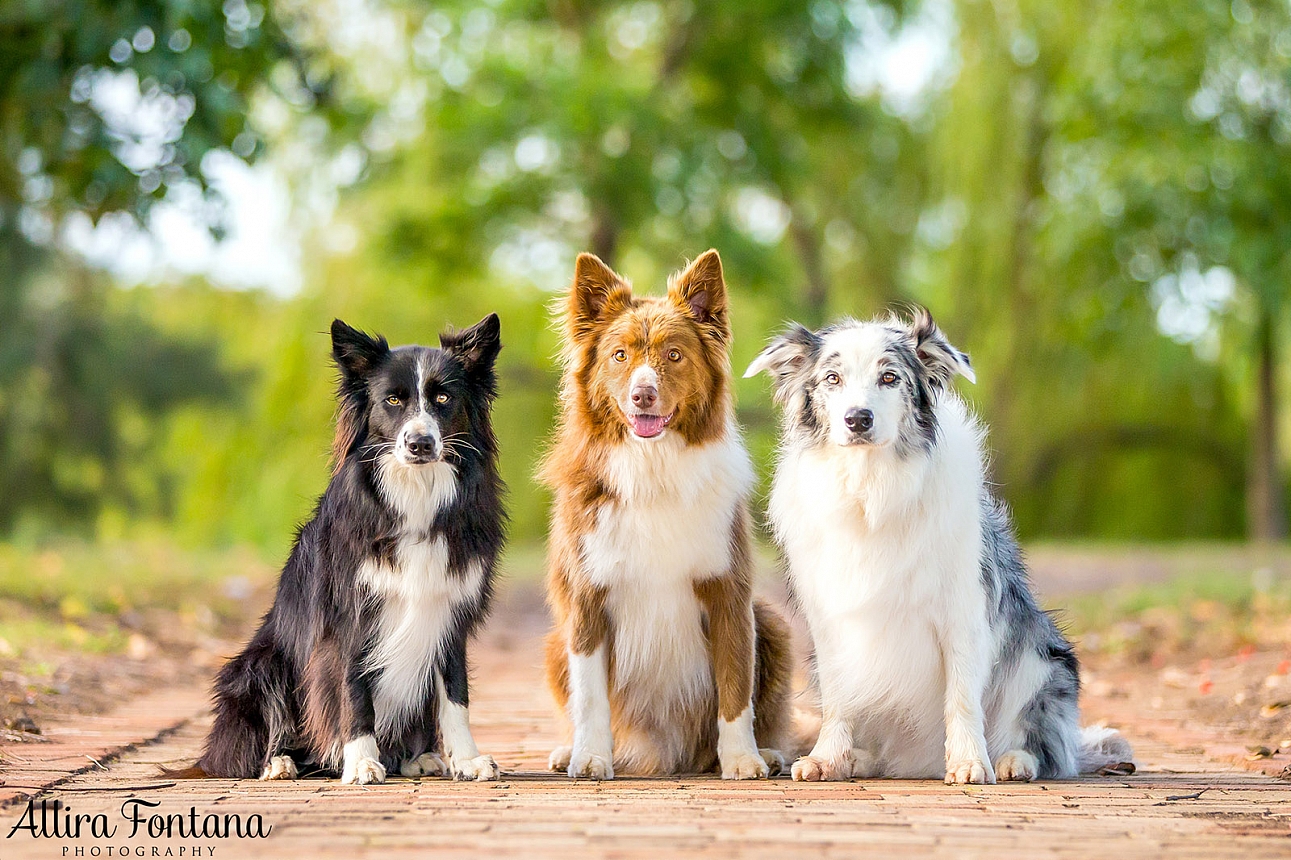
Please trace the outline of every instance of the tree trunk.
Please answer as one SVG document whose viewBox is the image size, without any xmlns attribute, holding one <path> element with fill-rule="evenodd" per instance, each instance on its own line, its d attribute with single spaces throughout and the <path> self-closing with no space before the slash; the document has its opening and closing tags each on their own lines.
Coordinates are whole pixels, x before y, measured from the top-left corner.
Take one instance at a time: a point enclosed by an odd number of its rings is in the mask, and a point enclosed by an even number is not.
<svg viewBox="0 0 1291 860">
<path fill-rule="evenodd" d="M 1257 541 L 1275 541 L 1285 539 L 1288 533 L 1284 488 L 1280 469 L 1277 425 L 1278 415 L 1276 391 L 1276 341 L 1272 311 L 1266 306 L 1261 306 L 1256 338 L 1256 402 L 1250 436 L 1251 452 L 1248 469 L 1247 500 L 1248 538 Z"/>
<path fill-rule="evenodd" d="M 802 288 L 799 305 L 801 322 L 812 328 L 816 328 L 824 324 L 829 302 L 829 284 L 822 258 L 820 244 L 812 227 L 804 223 L 795 214 L 790 227 L 793 240 L 806 276 L 806 281 Z"/>
<path fill-rule="evenodd" d="M 618 244 L 619 233 L 613 212 L 607 209 L 600 209 L 595 217 L 589 239 L 592 252 L 604 262 L 612 268 L 615 264 L 614 258 Z"/>
</svg>

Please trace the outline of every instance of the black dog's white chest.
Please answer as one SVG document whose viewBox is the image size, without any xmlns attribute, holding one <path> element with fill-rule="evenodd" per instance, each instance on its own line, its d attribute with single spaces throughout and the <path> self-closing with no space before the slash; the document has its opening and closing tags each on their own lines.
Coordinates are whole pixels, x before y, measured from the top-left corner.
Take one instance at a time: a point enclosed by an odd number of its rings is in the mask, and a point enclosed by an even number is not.
<svg viewBox="0 0 1291 860">
<path fill-rule="evenodd" d="M 477 599 L 483 582 L 483 567 L 473 562 L 462 573 L 448 573 L 448 547 L 442 536 L 426 540 L 403 540 L 396 546 L 392 562 L 372 560 L 364 564 L 358 577 L 377 601 L 376 625 L 366 662 L 373 679 L 373 698 L 378 735 L 393 732 L 433 694 L 432 670 L 456 621 L 459 606 Z"/>
</svg>

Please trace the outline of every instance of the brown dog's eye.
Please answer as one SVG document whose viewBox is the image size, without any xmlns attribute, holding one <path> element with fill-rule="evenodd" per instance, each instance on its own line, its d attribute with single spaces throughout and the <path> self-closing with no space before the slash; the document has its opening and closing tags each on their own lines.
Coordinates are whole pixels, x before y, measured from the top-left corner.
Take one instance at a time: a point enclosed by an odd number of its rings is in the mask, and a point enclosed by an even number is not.
<svg viewBox="0 0 1291 860">
<path fill-rule="evenodd" d="M 402 401 L 399 397 L 394 395 L 391 395 L 384 399 L 387 404 L 393 406 L 397 406 L 401 405 Z"/>
<path fill-rule="evenodd" d="M 449 394 L 442 392 L 437 394 L 435 398 L 435 402 L 442 405 L 449 401 Z"/>
<path fill-rule="evenodd" d="M 622 362 L 626 360 L 627 356 L 625 350 L 619 349 L 614 352 L 613 355 L 614 360 L 618 362 Z"/>
<path fill-rule="evenodd" d="M 893 385 L 898 381 L 898 377 L 893 371 L 885 371 L 880 378 L 880 382 L 885 385 Z"/>
<path fill-rule="evenodd" d="M 667 355 L 669 360 L 675 362 L 681 360 L 681 352 L 676 349 L 670 349 Z"/>
<path fill-rule="evenodd" d="M 841 381 L 840 376 L 834 372 L 829 372 L 824 378 L 825 382 L 830 385 L 838 385 Z"/>
</svg>

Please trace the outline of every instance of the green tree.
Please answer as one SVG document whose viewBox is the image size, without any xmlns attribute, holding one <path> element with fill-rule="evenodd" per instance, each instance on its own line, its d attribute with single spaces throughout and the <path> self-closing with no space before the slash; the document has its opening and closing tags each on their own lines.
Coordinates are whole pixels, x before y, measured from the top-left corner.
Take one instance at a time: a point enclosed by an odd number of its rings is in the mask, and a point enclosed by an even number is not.
<svg viewBox="0 0 1291 860">
<path fill-rule="evenodd" d="M 325 63 L 290 40 L 270 7 L 241 0 L 205 4 L 166 0 L 134 0 L 122 3 L 93 0 L 20 0 L 0 5 L 0 486 L 0 531 L 10 530 L 24 513 L 61 522 L 91 522 L 105 503 L 135 504 L 141 495 L 120 479 L 154 423 L 177 404 L 204 399 L 229 400 L 236 380 L 218 365 L 210 334 L 190 341 L 174 341 L 140 314 L 120 308 L 103 277 L 91 274 L 60 250 L 60 233 L 69 216 L 125 216 L 145 225 L 151 206 L 175 186 L 197 184 L 215 204 L 201 166 L 206 152 L 230 147 L 240 156 L 253 158 L 262 145 L 247 118 L 251 97 L 271 87 L 286 101 L 332 117 L 333 78 Z"/>
<path fill-rule="evenodd" d="M 1073 170 L 1084 168 L 1090 176 L 1087 197 L 1107 195 L 1121 214 L 1118 255 L 1127 278 L 1151 285 L 1168 312 L 1214 313 L 1222 321 L 1222 349 L 1245 392 L 1247 452 L 1246 530 L 1252 539 L 1284 539 L 1288 526 L 1278 429 L 1281 414 L 1276 388 L 1291 272 L 1291 83 L 1291 11 L 1285 3 L 1205 0 L 1194 3 L 1097 4 L 1091 18 L 1088 38 L 1066 84 L 1068 95 L 1059 112 L 1063 156 Z M 1234 296 L 1224 295 L 1228 271 L 1236 285 Z"/>
<path fill-rule="evenodd" d="M 932 186 L 928 239 L 916 250 L 911 291 L 941 314 L 947 330 L 958 333 L 981 368 L 976 396 L 992 428 L 996 472 L 1026 534 L 1092 534 L 1133 538 L 1231 534 L 1241 515 L 1242 430 L 1224 372 L 1160 333 L 1149 289 L 1129 273 L 1127 247 L 1140 228 L 1117 171 L 1136 158 L 1140 164 L 1155 163 L 1159 129 L 1139 132 L 1140 155 L 1128 150 L 1126 136 L 1085 104 L 1093 88 L 1084 73 L 1114 69 L 1144 49 L 1136 30 L 1153 16 L 1109 4 L 1023 2 L 1005 6 L 969 0 L 957 4 L 959 71 L 937 110 L 929 142 Z M 1156 79 L 1139 93 L 1140 103 L 1183 118 L 1187 77 L 1152 62 L 1135 63 L 1172 77 L 1170 90 Z M 1127 36 L 1114 52 L 1101 47 L 1109 32 L 1106 17 L 1116 17 Z M 1121 107 L 1123 90 L 1109 100 Z"/>
</svg>

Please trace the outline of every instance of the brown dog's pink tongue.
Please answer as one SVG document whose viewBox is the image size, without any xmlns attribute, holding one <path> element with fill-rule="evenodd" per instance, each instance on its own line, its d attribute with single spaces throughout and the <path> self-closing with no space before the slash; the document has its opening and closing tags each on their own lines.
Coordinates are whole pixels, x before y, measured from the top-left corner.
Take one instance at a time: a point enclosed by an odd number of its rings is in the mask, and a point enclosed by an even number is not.
<svg viewBox="0 0 1291 860">
<path fill-rule="evenodd" d="M 636 435 L 643 438 L 650 438 L 658 435 L 664 428 L 666 420 L 663 416 L 638 415 L 630 417 Z"/>
</svg>

